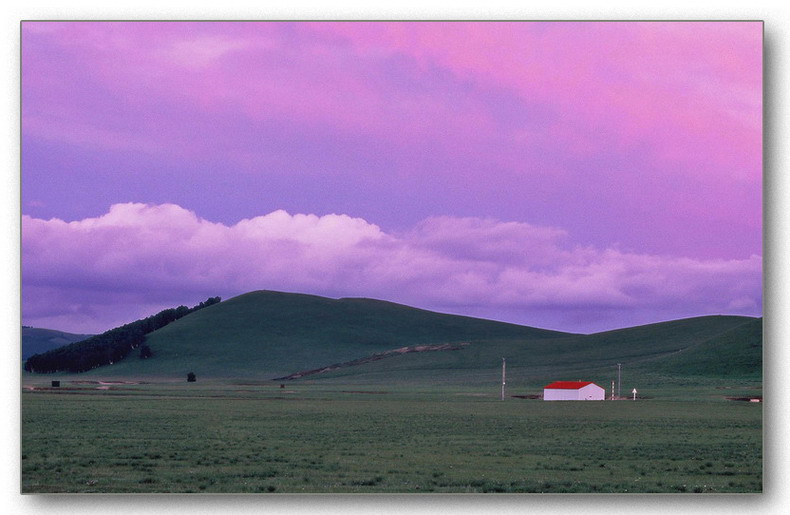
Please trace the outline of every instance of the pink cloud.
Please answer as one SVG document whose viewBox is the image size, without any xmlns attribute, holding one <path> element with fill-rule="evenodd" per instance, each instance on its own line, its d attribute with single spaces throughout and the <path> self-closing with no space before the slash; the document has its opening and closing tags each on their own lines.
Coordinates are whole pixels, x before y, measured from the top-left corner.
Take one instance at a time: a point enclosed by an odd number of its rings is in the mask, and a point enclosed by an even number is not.
<svg viewBox="0 0 790 515">
<path fill-rule="evenodd" d="M 80 71 L 101 81 L 124 103 L 148 110 L 164 97 L 205 111 L 224 112 L 241 109 L 253 118 L 297 118 L 354 132 L 363 129 L 384 138 L 435 138 L 449 145 L 443 133 L 478 142 L 487 131 L 503 132 L 478 96 L 495 90 L 511 92 L 530 104 L 550 104 L 557 117 L 547 129 L 565 137 L 570 148 L 585 148 L 583 142 L 597 132 L 612 145 L 629 146 L 651 139 L 659 155 L 670 161 L 680 148 L 708 143 L 725 152 L 720 162 L 729 163 L 727 148 L 745 148 L 749 160 L 759 156 L 761 117 L 761 23 L 302 23 L 75 23 L 24 24 L 29 36 L 53 38 L 64 52 L 78 54 L 85 65 Z M 47 82 L 36 66 L 42 59 L 31 52 L 24 58 L 32 73 L 26 74 L 25 89 Z M 429 82 L 441 78 L 442 83 L 432 90 Z M 37 27 L 55 27 L 43 35 Z M 453 82 L 459 90 L 446 89 Z M 748 130 L 755 136 L 743 139 Z M 715 151 L 706 156 L 717 159 Z"/>
<path fill-rule="evenodd" d="M 257 289 L 299 291 L 335 296 L 367 296 L 450 311 L 505 308 L 534 316 L 542 310 L 569 311 L 578 309 L 685 313 L 689 315 L 734 312 L 758 315 L 761 308 L 761 257 L 738 260 L 702 260 L 673 256 L 649 255 L 571 245 L 562 229 L 486 219 L 441 217 L 426 220 L 410 231 L 393 235 L 362 219 L 333 214 L 320 216 L 277 211 L 229 225 L 210 222 L 176 205 L 116 204 L 103 216 L 69 222 L 23 217 L 22 241 L 23 315 L 27 323 L 61 322 L 76 314 L 67 330 L 96 331 L 121 311 L 143 301 L 145 306 L 187 303 L 209 295 L 233 295 Z M 541 319 L 519 321 L 541 327 Z M 59 302 L 42 302 L 42 294 Z"/>
<path fill-rule="evenodd" d="M 759 248 L 762 158 L 762 59 L 761 23 L 519 23 L 23 23 L 23 140 L 57 142 L 72 152 L 107 150 L 127 162 L 145 154 L 142 166 L 164 177 L 173 168 L 196 176 L 222 173 L 229 176 L 321 178 L 354 184 L 388 173 L 398 194 L 409 188 L 442 187 L 448 199 L 466 202 L 463 192 L 505 192 L 502 202 L 512 219 L 519 203 L 531 201 L 531 213 L 572 233 L 603 231 L 612 224 L 585 225 L 598 200 L 611 212 L 637 214 L 634 224 L 658 223 L 658 232 L 677 233 L 678 237 L 654 237 L 654 231 L 632 231 L 625 239 L 663 250 L 700 241 L 697 255 L 747 255 Z M 712 241 L 710 226 L 716 225 L 716 237 L 735 231 L 738 239 L 730 244 Z M 362 165 L 362 148 L 376 158 L 376 167 Z M 487 212 L 464 212 L 478 216 L 502 216 L 492 208 Z M 345 196 L 346 183 L 326 195 Z M 72 171 L 78 177 L 97 172 L 85 163 L 86 171 Z M 170 196 L 165 199 L 187 205 L 189 201 Z"/>
<path fill-rule="evenodd" d="M 472 100 L 459 97 L 454 105 L 446 105 L 442 91 L 416 91 L 409 87 L 401 89 L 382 74 L 389 64 L 380 60 L 383 56 L 357 52 L 344 42 L 305 32 L 306 24 L 238 23 L 220 25 L 193 23 L 58 23 L 49 34 L 64 52 L 79 54 L 82 63 L 91 63 L 83 72 L 106 87 L 125 105 L 139 109 L 153 109 L 163 99 L 206 113 L 241 113 L 253 120 L 308 120 L 311 125 L 339 127 L 346 131 L 366 130 L 383 137 L 397 133 L 403 138 L 435 137 L 451 128 L 451 132 L 469 134 L 468 121 L 480 129 L 479 122 L 486 121 L 480 107 Z M 201 151 L 201 145 L 179 134 L 178 127 L 158 120 L 158 127 L 193 151 Z M 31 56 L 27 58 L 32 93 L 44 74 L 36 65 L 59 66 Z M 26 129 L 37 133 L 46 129 L 46 124 L 33 122 L 49 113 L 34 113 L 25 111 Z M 107 138 L 95 138 L 92 143 L 114 145 L 119 135 L 107 134 Z M 80 101 L 57 102 L 62 108 L 79 107 Z M 39 36 L 34 22 L 24 26 L 32 36 Z M 74 119 L 75 113 L 61 113 L 54 116 Z M 128 133 L 123 127 L 112 127 L 121 134 Z"/>
<path fill-rule="evenodd" d="M 156 109 L 162 98 L 205 113 L 241 113 L 253 120 L 298 120 L 356 135 L 359 131 L 403 147 L 427 140 L 446 152 L 483 147 L 499 140 L 539 142 L 531 151 L 540 153 L 542 145 L 559 139 L 566 149 L 593 156 L 602 146 L 623 150 L 650 143 L 652 154 L 666 164 L 678 163 L 705 148 L 701 162 L 759 168 L 761 114 L 761 25 L 757 23 L 240 23 L 60 23 L 48 34 L 37 33 L 35 22 L 24 24 L 31 36 L 55 38 L 63 52 L 79 54 L 81 62 L 91 64 L 80 71 L 104 84 L 121 103 L 135 109 Z M 522 120 L 521 127 L 503 127 L 484 96 L 510 93 L 530 106 L 550 106 L 550 119 Z M 180 143 L 168 146 L 172 152 L 200 151 L 205 145 L 162 118 L 149 128 L 150 141 L 138 144 L 149 151 L 163 135 Z M 116 145 L 131 129 L 101 121 L 104 127 L 76 127 L 96 144 Z M 44 131 L 57 113 L 36 113 L 25 107 L 25 130 Z M 512 166 L 524 157 L 516 147 L 492 154 L 493 159 Z M 25 57 L 31 71 L 25 89 L 47 81 L 37 67 L 38 58 Z M 65 96 L 64 101 L 46 103 L 65 109 L 81 105 Z M 711 173 L 711 165 L 702 170 L 684 168 L 683 173 Z M 49 89 L 68 95 L 71 87 Z"/>
<path fill-rule="evenodd" d="M 759 170 L 761 118 L 762 38 L 761 23 L 615 23 L 430 23 L 408 24 L 368 23 L 312 24 L 312 30 L 339 35 L 353 43 L 360 53 L 399 54 L 410 56 L 427 69 L 436 65 L 483 88 L 493 86 L 510 89 L 525 101 L 551 104 L 559 117 L 548 129 L 571 149 L 595 153 L 603 139 L 610 146 L 625 148 L 650 142 L 658 157 L 674 163 L 679 155 L 687 157 L 705 148 L 704 158 L 719 164 L 730 164 L 735 154 L 753 171 Z"/>
</svg>

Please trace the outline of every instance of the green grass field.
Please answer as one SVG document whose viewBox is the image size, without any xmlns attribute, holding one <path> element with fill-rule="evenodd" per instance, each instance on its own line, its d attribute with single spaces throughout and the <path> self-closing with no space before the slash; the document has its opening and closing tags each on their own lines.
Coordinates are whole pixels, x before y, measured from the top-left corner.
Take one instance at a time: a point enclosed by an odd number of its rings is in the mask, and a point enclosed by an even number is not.
<svg viewBox="0 0 790 515">
<path fill-rule="evenodd" d="M 430 312 L 370 299 L 335 299 L 274 292 L 253 292 L 197 311 L 147 336 L 154 357 L 143 360 L 136 356 L 80 374 L 22 374 L 22 492 L 182 493 L 187 492 L 240 493 L 481 493 L 485 492 L 538 493 L 737 493 L 762 491 L 762 404 L 727 399 L 762 397 L 762 319 L 733 316 L 698 317 L 587 335 L 576 335 Z M 622 363 L 622 395 L 638 389 L 639 401 L 547 402 L 536 399 L 545 384 L 557 380 L 595 381 L 609 393 Z M 283 382 L 272 378 L 361 358 L 403 347 L 462 342 L 453 350 L 405 353 Z M 499 401 L 502 358 L 507 358 L 508 399 Z M 189 371 L 197 373 L 198 383 L 185 382 Z M 49 388 L 52 379 L 62 381 L 62 388 Z M 125 384 L 99 384 L 115 380 Z"/>
<path fill-rule="evenodd" d="M 290 384 L 211 382 L 160 384 L 104 385 L 66 383 L 55 392 L 41 379 L 34 390 L 27 388 L 22 392 L 22 492 L 205 493 L 423 493 L 494 492 L 555 493 L 578 492 L 757 493 L 762 491 L 762 403 L 727 401 L 726 396 L 762 394 L 758 383 L 745 382 L 728 390 L 714 382 L 670 386 L 648 399 L 635 401 L 557 402 L 511 398 L 500 401 L 496 382 L 489 388 L 455 386 L 420 388 L 313 382 Z M 509 393 L 534 393 L 531 388 Z"/>
</svg>

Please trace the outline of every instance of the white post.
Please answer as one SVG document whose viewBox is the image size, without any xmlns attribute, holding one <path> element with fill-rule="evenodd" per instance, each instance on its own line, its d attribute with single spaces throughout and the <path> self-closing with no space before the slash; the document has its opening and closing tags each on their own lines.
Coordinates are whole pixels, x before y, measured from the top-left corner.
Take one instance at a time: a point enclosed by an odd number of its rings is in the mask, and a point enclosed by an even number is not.
<svg viewBox="0 0 790 515">
<path fill-rule="evenodd" d="M 504 401 L 505 397 L 506 372 L 506 361 L 504 357 L 502 359 L 502 381 L 501 396 L 501 400 Z"/>
<path fill-rule="evenodd" d="M 615 396 L 615 384 L 614 380 L 612 380 L 611 391 L 611 395 L 610 400 L 614 400 Z"/>
<path fill-rule="evenodd" d="M 637 393 L 637 391 L 635 387 L 632 391 L 633 395 L 633 400 L 635 401 Z"/>
</svg>

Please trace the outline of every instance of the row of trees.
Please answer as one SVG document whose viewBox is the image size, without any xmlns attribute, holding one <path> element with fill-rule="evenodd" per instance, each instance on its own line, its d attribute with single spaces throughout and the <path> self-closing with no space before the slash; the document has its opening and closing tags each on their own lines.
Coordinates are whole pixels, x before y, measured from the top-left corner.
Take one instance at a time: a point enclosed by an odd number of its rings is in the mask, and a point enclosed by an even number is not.
<svg viewBox="0 0 790 515">
<path fill-rule="evenodd" d="M 65 371 L 74 373 L 83 372 L 100 366 L 112 364 L 124 358 L 143 343 L 147 334 L 157 330 L 191 313 L 220 302 L 220 297 L 212 297 L 192 308 L 182 306 L 164 310 L 154 315 L 110 330 L 96 336 L 42 353 L 33 355 L 25 362 L 24 370 L 36 373 L 47 373 Z M 144 345 L 145 352 L 141 352 L 141 357 L 152 357 L 151 349 Z"/>
</svg>

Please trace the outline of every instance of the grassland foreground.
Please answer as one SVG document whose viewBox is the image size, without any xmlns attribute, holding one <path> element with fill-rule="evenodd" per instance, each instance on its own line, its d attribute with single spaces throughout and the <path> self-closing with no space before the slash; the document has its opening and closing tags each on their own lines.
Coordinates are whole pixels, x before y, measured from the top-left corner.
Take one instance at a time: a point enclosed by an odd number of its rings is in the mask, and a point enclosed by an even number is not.
<svg viewBox="0 0 790 515">
<path fill-rule="evenodd" d="M 265 383 L 164 384 L 160 383 L 66 383 L 59 389 L 30 384 L 22 392 L 22 493 L 191 493 L 347 493 L 351 492 L 478 493 L 496 492 L 549 493 L 579 492 L 758 493 L 762 491 L 762 403 L 728 402 L 725 397 L 742 394 L 713 390 L 698 400 L 659 399 L 607 402 L 546 402 L 536 399 L 510 397 L 500 402 L 497 392 L 482 392 L 471 388 L 413 389 L 344 385 L 290 384 L 285 388 Z"/>
</svg>

